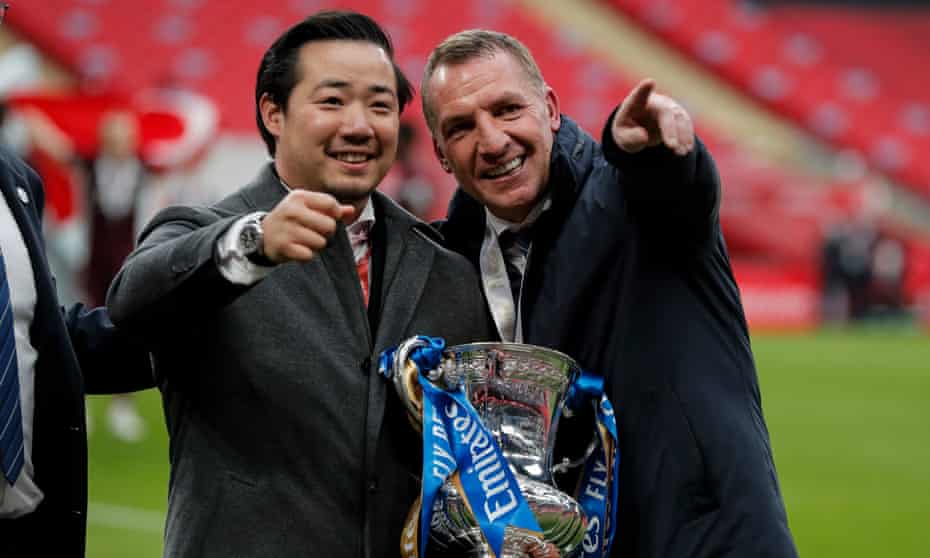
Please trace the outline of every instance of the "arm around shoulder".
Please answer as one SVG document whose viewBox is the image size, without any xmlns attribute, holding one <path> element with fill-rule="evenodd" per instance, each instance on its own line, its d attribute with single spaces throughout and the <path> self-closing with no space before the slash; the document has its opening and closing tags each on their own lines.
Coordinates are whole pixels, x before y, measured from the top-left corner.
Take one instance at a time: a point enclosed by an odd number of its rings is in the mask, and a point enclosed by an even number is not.
<svg viewBox="0 0 930 558">
<path fill-rule="evenodd" d="M 121 331 L 113 324 L 104 308 L 89 309 L 81 304 L 76 304 L 63 313 L 68 332 L 84 378 L 86 393 L 93 394 L 125 393 L 155 387 L 150 355 L 142 343 Z"/>
</svg>

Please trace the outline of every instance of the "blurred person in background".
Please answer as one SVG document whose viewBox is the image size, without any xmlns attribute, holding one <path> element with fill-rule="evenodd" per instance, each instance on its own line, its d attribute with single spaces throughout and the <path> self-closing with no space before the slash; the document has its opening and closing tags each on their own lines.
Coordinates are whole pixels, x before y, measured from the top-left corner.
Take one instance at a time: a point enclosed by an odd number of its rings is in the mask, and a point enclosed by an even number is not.
<svg viewBox="0 0 930 558">
<path fill-rule="evenodd" d="M 45 235 L 47 256 L 50 269 L 56 277 L 57 293 L 62 301 L 70 302 L 86 299 L 80 276 L 86 265 L 88 249 L 86 225 L 82 196 L 86 180 L 84 163 L 77 155 L 73 140 L 60 130 L 52 120 L 41 111 L 33 108 L 21 107 L 15 108 L 0 102 L 0 141 L 38 173 L 43 183 L 46 196 Z"/>
<path fill-rule="evenodd" d="M 829 323 L 843 323 L 873 318 L 903 318 L 907 316 L 904 288 L 907 268 L 907 251 L 903 242 L 888 231 L 883 223 L 888 214 L 891 201 L 886 184 L 876 179 L 865 182 L 857 206 L 848 218 L 832 225 L 824 236 L 821 254 L 822 292 L 822 318 Z"/>
<path fill-rule="evenodd" d="M 140 139 L 137 118 L 131 111 L 115 110 L 104 114 L 98 126 L 99 151 L 94 159 L 87 163 L 87 186 L 90 247 L 84 276 L 87 294 L 92 305 L 104 305 L 109 284 L 134 246 L 138 201 L 148 181 L 147 171 L 139 155 Z M 136 442 L 144 437 L 145 425 L 137 410 L 132 395 L 118 394 L 112 397 L 107 410 L 107 424 L 112 434 L 123 441 Z"/>
<path fill-rule="evenodd" d="M 475 29 L 450 36 L 432 52 L 425 68 L 421 93 L 424 111 L 441 165 L 460 184 L 440 229 L 450 247 L 466 256 L 481 273 L 485 294 L 501 338 L 555 348 L 575 358 L 584 368 L 607 376 L 607 393 L 616 410 L 621 459 L 617 529 L 612 555 L 637 558 L 742 556 L 791 558 L 797 557 L 776 475 L 744 313 L 718 221 L 721 185 L 711 156 L 694 134 L 690 116 L 675 100 L 657 93 L 651 80 L 642 81 L 610 115 L 599 144 L 559 111 L 559 96 L 546 84 L 529 51 L 512 36 Z"/>
<path fill-rule="evenodd" d="M 25 124 L 13 114 L 8 103 L 4 100 L 0 99 L 0 144 L 2 144 L 12 153 L 22 157 L 25 153 L 28 140 L 28 135 Z"/>
<path fill-rule="evenodd" d="M 308 555 L 345 557 L 398 555 L 403 520 L 419 492 L 422 440 L 409 425 L 401 401 L 378 373 L 378 354 L 411 335 L 428 332 L 455 344 L 487 339 L 492 333 L 476 273 L 464 258 L 440 247 L 436 232 L 375 190 L 395 160 L 400 116 L 413 91 L 394 61 L 391 41 L 374 20 L 353 12 L 321 12 L 300 22 L 280 36 L 265 53 L 258 72 L 255 97 L 257 125 L 273 159 L 251 183 L 210 208 L 173 207 L 156 215 L 109 289 L 108 305 L 116 322 L 152 346 L 170 438 L 170 479 L 165 555 L 175 557 L 248 556 L 303 557 Z"/>
<path fill-rule="evenodd" d="M 84 557 L 87 498 L 87 456 L 84 407 L 84 393 L 124 392 L 153 386 L 148 354 L 140 345 L 133 344 L 116 330 L 102 308 L 89 310 L 79 303 L 65 312 L 59 304 L 53 277 L 48 268 L 42 235 L 43 187 L 36 173 L 4 146 L 0 145 L 0 330 L 0 557 L 50 556 Z M 8 6 L 0 3 L 0 21 Z"/>
<path fill-rule="evenodd" d="M 420 219 L 427 220 L 435 198 L 435 187 L 418 167 L 419 158 L 417 152 L 417 128 L 410 122 L 401 122 L 398 141 L 397 160 L 389 177 L 397 182 L 394 187 L 395 193 L 394 197 L 399 205 Z"/>
</svg>

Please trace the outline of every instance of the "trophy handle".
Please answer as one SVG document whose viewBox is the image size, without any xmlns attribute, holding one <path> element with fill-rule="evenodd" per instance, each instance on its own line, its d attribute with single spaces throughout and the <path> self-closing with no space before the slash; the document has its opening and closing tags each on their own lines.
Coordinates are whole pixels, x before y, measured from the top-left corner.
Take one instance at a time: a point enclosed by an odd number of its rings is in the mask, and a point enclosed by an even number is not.
<svg viewBox="0 0 930 558">
<path fill-rule="evenodd" d="M 416 429 L 421 431 L 422 425 L 423 393 L 419 383 L 419 368 L 409 357 L 413 350 L 419 347 L 430 346 L 427 341 L 415 337 L 407 340 L 399 345 L 394 355 L 393 370 L 393 383 L 398 394 L 408 413 L 408 416 Z"/>
</svg>

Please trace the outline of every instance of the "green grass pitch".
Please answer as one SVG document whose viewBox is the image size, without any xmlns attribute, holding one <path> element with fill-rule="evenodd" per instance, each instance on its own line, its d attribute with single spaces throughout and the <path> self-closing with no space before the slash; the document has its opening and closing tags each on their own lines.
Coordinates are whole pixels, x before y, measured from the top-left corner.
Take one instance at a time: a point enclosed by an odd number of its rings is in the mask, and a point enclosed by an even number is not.
<svg viewBox="0 0 930 558">
<path fill-rule="evenodd" d="M 804 335 L 758 335 L 752 340 L 762 386 L 763 402 L 790 523 L 802 558 L 926 557 L 930 546 L 930 335 L 907 329 L 834 330 Z M 95 397 L 88 403 L 95 427 L 89 443 L 90 498 L 87 557 L 92 558 L 153 558 L 161 556 L 163 523 L 167 486 L 167 443 L 158 394 L 152 390 L 137 397 L 148 424 L 148 436 L 140 444 L 126 444 L 113 438 L 104 426 L 105 398 Z"/>
</svg>

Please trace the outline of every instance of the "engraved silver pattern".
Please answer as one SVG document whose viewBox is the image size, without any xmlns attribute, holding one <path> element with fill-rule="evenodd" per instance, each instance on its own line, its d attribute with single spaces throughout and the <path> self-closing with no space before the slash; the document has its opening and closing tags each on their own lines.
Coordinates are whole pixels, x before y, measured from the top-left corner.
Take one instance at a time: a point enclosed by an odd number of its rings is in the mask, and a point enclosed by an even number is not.
<svg viewBox="0 0 930 558">
<path fill-rule="evenodd" d="M 525 499 L 542 529 L 543 538 L 512 527 L 506 528 L 501 558 L 532 556 L 555 557 L 574 557 L 580 555 L 587 520 L 582 509 L 574 499 L 556 487 L 552 475 L 552 457 L 556 431 L 570 385 L 581 371 L 571 358 L 557 351 L 531 345 L 512 343 L 475 343 L 445 348 L 439 367 L 424 373 L 435 386 L 448 390 L 458 389 L 461 385 L 485 426 L 497 441 L 515 476 Z M 475 519 L 454 483 L 447 481 L 440 489 L 434 502 L 427 555 L 458 556 L 470 558 L 488 558 L 492 555 Z M 415 424 L 422 426 L 422 393 L 417 380 L 418 369 L 407 357 L 416 347 L 425 345 L 425 341 L 410 339 L 399 346 L 395 354 L 393 379 L 397 390 Z"/>
</svg>

